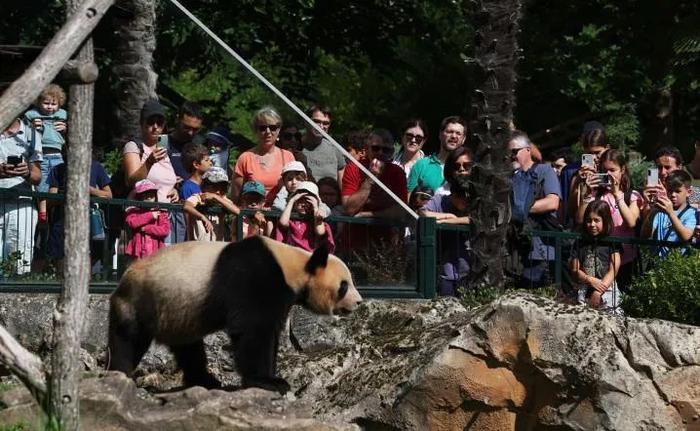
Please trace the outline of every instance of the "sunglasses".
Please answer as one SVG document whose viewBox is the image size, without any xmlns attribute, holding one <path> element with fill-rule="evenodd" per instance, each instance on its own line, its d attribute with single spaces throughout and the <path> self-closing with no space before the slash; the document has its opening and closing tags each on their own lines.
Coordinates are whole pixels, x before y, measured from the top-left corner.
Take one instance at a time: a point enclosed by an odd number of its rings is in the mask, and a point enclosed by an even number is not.
<svg viewBox="0 0 700 431">
<path fill-rule="evenodd" d="M 519 148 L 515 148 L 510 150 L 510 153 L 511 157 L 514 157 L 523 149 L 528 147 L 521 147 Z"/>
<path fill-rule="evenodd" d="M 265 132 L 269 129 L 270 132 L 275 132 L 280 129 L 280 125 L 276 124 L 272 124 L 270 125 L 257 125 L 257 130 L 260 132 Z"/>
<path fill-rule="evenodd" d="M 281 135 L 283 139 L 288 140 L 292 140 L 292 139 L 296 140 L 300 140 L 301 138 L 301 133 L 297 132 L 297 133 L 286 132 L 288 133 L 284 133 Z"/>
<path fill-rule="evenodd" d="M 473 166 L 473 163 L 471 162 L 464 162 L 462 163 L 455 163 L 454 166 L 455 170 L 458 171 L 462 170 L 469 171 L 470 171 Z"/>
<path fill-rule="evenodd" d="M 391 147 L 376 145 L 372 145 L 371 147 L 372 151 L 376 153 L 383 152 L 386 154 L 392 154 L 394 153 L 394 149 L 395 148 Z"/>
<path fill-rule="evenodd" d="M 153 117 L 149 117 L 146 121 L 146 124 L 150 126 L 155 125 L 162 127 L 164 126 L 165 122 L 165 118 L 158 116 L 151 116 Z"/>
<path fill-rule="evenodd" d="M 406 140 L 410 142 L 411 141 L 415 139 L 416 143 L 420 144 L 421 143 L 425 140 L 425 137 L 421 135 L 416 135 L 409 133 L 405 133 L 404 136 Z"/>
<path fill-rule="evenodd" d="M 319 125 L 326 126 L 328 126 L 332 123 L 328 120 L 312 119 L 313 122 Z"/>
</svg>

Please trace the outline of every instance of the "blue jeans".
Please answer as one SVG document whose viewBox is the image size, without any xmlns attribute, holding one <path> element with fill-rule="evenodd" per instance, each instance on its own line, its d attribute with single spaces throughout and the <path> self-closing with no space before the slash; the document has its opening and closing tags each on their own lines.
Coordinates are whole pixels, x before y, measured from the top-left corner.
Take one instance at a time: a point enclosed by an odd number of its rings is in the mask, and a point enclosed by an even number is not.
<svg viewBox="0 0 700 431">
<path fill-rule="evenodd" d="M 52 153 L 43 155 L 43 159 L 40 166 L 41 174 L 41 180 L 37 186 L 37 191 L 47 193 L 49 188 L 48 183 L 48 179 L 50 171 L 57 166 L 64 163 L 63 157 L 61 153 Z"/>
</svg>

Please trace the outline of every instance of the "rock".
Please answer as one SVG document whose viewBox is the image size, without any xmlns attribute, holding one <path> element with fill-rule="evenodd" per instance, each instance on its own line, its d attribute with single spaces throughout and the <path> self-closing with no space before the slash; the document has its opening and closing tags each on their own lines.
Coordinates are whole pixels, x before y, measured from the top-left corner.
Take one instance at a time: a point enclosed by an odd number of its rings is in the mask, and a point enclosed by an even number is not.
<svg viewBox="0 0 700 431">
<path fill-rule="evenodd" d="M 229 352 L 229 341 L 224 333 L 211 334 L 205 341 L 211 371 L 225 383 L 230 392 L 196 389 L 153 395 L 153 390 L 176 390 L 181 382 L 170 352 L 162 346 L 153 346 L 135 374 L 137 384 L 150 390 L 136 389 L 132 380 L 114 374 L 87 380 L 89 405 L 106 412 L 109 404 L 121 414 L 110 419 L 116 429 L 161 428 L 196 429 L 252 426 L 254 416 L 260 427 L 319 427 L 353 423 L 372 429 L 468 429 L 501 430 L 528 429 L 700 429 L 700 328 L 663 321 L 614 317 L 583 307 L 565 305 L 530 295 L 514 294 L 475 310 L 467 310 L 455 299 L 366 301 L 355 313 L 344 317 L 318 316 L 296 307 L 290 314 L 289 323 L 280 341 L 279 374 L 289 381 L 294 392 L 284 397 L 258 390 L 233 391 L 239 383 Z M 0 310 L 7 310 L 2 319 L 13 329 L 31 331 L 30 346 L 41 346 L 49 327 L 36 321 L 43 316 L 22 312 L 17 319 L 0 295 Z M 0 421 L 7 424 L 6 417 L 19 417 L 25 405 L 0 398 L 8 407 L 0 412 Z M 96 358 L 105 359 L 101 346 L 92 341 Z M 93 319 L 107 319 L 96 310 L 107 310 L 95 304 Z M 299 421 L 287 423 L 279 418 L 286 415 Z M 157 422 L 156 417 L 170 422 Z"/>
</svg>

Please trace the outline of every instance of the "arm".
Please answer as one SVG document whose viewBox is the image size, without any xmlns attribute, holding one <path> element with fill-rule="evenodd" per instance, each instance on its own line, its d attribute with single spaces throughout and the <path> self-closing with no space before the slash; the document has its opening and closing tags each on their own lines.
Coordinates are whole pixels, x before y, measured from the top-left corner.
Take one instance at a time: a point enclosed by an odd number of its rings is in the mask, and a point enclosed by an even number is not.
<svg viewBox="0 0 700 431">
<path fill-rule="evenodd" d="M 243 177 L 238 175 L 239 174 L 235 174 L 235 176 L 232 182 L 231 183 L 231 199 L 234 203 L 239 201 L 240 194 L 243 184 Z"/>
<path fill-rule="evenodd" d="M 296 194 L 289 200 L 282 213 L 278 221 L 278 227 L 282 230 L 286 230 L 289 226 L 292 211 L 295 203 L 301 196 L 300 194 Z"/>
<path fill-rule="evenodd" d="M 350 195 L 342 197 L 342 202 L 345 213 L 351 216 L 356 215 L 367 202 L 373 183 L 372 179 L 366 178 L 362 183 L 358 191 Z"/>
<path fill-rule="evenodd" d="M 615 251 L 610 254 L 609 269 L 602 279 L 602 284 L 607 288 L 601 292 L 601 293 L 608 289 L 613 283 L 615 279 L 616 274 L 618 273 L 621 261 L 620 251 Z"/>
<path fill-rule="evenodd" d="M 337 177 L 338 184 L 342 184 L 342 180 L 345 169 L 344 165 L 343 168 L 341 168 L 338 170 Z"/>
<path fill-rule="evenodd" d="M 91 186 L 89 187 L 89 191 L 90 195 L 103 198 L 111 199 L 112 197 L 112 193 L 111 188 L 109 185 L 105 185 L 102 189 L 99 188 Z"/>
<path fill-rule="evenodd" d="M 558 209 L 560 199 L 558 195 L 554 194 L 549 194 L 544 197 L 535 201 L 532 206 L 530 210 L 530 214 L 538 214 L 547 213 Z"/>
<path fill-rule="evenodd" d="M 161 211 L 156 222 L 156 223 L 149 224 L 143 227 L 143 232 L 149 235 L 158 239 L 165 239 L 168 235 L 170 231 L 169 214 L 165 211 Z"/>
<path fill-rule="evenodd" d="M 692 228 L 686 227 L 676 214 L 673 208 L 671 201 L 665 196 L 657 196 L 657 200 L 656 205 L 667 214 L 671 222 L 673 228 L 676 232 L 681 241 L 688 241 L 692 238 L 694 227 L 694 222 Z"/>
<path fill-rule="evenodd" d="M 640 211 L 636 201 L 631 201 L 629 206 L 625 201 L 623 192 L 620 191 L 615 194 L 615 199 L 619 209 L 624 222 L 628 227 L 633 228 L 636 226 L 638 220 L 640 215 Z"/>
<path fill-rule="evenodd" d="M 129 212 L 124 220 L 132 231 L 138 230 L 142 227 L 152 223 L 154 219 L 157 219 L 157 216 L 153 216 L 155 211 L 151 210 L 145 211 L 141 211 L 137 209 Z"/>
<path fill-rule="evenodd" d="M 40 168 L 40 162 L 34 162 L 29 164 L 29 182 L 33 185 L 37 185 L 40 183 L 42 176 Z"/>
<path fill-rule="evenodd" d="M 642 226 L 640 234 L 642 238 L 651 238 L 653 233 L 653 220 L 657 212 L 656 210 L 652 210 L 647 212 L 644 217 Z"/>
<path fill-rule="evenodd" d="M 330 225 L 324 222 L 324 232 L 321 237 L 322 241 L 328 249 L 329 253 L 333 254 L 335 251 L 335 244 L 332 232 Z"/>
<path fill-rule="evenodd" d="M 224 208 L 229 212 L 235 215 L 241 214 L 240 213 L 240 208 L 236 205 L 228 198 L 224 196 L 215 195 L 216 197 L 217 202 L 219 202 L 223 208 Z"/>
<path fill-rule="evenodd" d="M 200 220 L 204 225 L 207 232 L 213 231 L 213 226 L 210 220 L 203 214 L 196 209 L 195 203 L 188 199 L 184 202 L 183 209 L 184 213 L 189 217 Z"/>
<path fill-rule="evenodd" d="M 462 216 L 460 217 L 450 218 L 446 218 L 441 220 L 437 220 L 438 225 L 439 224 L 455 224 L 466 225 L 471 223 L 471 221 L 470 217 L 466 216 Z"/>
<path fill-rule="evenodd" d="M 146 178 L 150 170 L 154 163 L 150 155 L 142 164 L 138 154 L 139 153 L 124 153 L 122 159 L 122 163 L 126 177 L 127 185 L 131 187 L 138 181 Z"/>
</svg>

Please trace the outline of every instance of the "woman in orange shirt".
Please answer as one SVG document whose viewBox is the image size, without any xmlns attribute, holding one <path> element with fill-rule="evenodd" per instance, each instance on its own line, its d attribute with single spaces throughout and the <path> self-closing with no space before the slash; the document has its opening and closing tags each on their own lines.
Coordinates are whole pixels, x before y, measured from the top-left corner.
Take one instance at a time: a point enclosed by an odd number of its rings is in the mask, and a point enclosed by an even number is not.
<svg viewBox="0 0 700 431">
<path fill-rule="evenodd" d="M 276 146 L 282 122 L 281 116 L 271 107 L 264 107 L 255 113 L 253 121 L 253 128 L 258 141 L 255 147 L 243 153 L 238 158 L 234 170 L 234 177 L 231 194 L 234 202 L 238 201 L 242 185 L 249 181 L 257 181 L 263 184 L 266 194 L 266 206 L 270 205 L 279 188 L 282 169 L 285 164 L 294 160 L 293 154 Z"/>
</svg>

